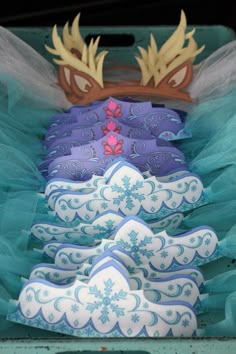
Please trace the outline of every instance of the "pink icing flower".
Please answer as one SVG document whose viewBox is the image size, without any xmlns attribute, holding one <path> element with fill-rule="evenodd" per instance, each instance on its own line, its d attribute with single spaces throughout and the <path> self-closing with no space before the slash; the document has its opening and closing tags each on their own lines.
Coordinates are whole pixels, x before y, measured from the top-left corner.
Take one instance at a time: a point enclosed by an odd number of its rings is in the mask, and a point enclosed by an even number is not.
<svg viewBox="0 0 236 354">
<path fill-rule="evenodd" d="M 111 111 L 115 110 L 117 105 L 116 106 L 116 102 L 112 100 L 110 100 L 107 105 L 108 109 Z"/>
<path fill-rule="evenodd" d="M 123 140 L 123 139 L 118 140 L 116 136 L 111 134 L 111 135 L 107 137 L 107 141 L 103 141 L 102 144 L 104 148 L 104 154 L 107 155 L 113 155 L 122 154 L 123 152 L 122 146 L 124 141 Z"/>
<path fill-rule="evenodd" d="M 107 105 L 108 106 L 104 107 L 104 111 L 106 112 L 106 118 L 116 118 L 122 115 L 121 110 L 121 104 L 119 104 L 117 105 L 115 101 L 111 100 L 110 100 Z"/>
<path fill-rule="evenodd" d="M 116 136 L 111 134 L 112 135 L 108 136 L 107 141 L 110 146 L 115 146 L 117 143 L 117 137 Z"/>
<path fill-rule="evenodd" d="M 109 131 L 114 131 L 116 127 L 116 123 L 113 121 L 108 121 L 107 124 L 106 124 Z"/>
<path fill-rule="evenodd" d="M 115 122 L 111 120 L 109 120 L 108 122 L 107 120 L 106 126 L 103 126 L 101 127 L 104 134 L 105 135 L 109 133 L 111 131 L 113 131 L 118 134 L 120 133 L 121 127 L 117 126 Z"/>
</svg>

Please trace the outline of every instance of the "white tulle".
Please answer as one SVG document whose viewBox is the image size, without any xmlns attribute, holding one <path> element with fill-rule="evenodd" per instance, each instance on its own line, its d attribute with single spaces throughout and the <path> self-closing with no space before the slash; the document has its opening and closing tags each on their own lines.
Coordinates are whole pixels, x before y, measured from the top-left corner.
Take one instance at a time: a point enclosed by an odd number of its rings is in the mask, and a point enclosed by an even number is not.
<svg viewBox="0 0 236 354">
<path fill-rule="evenodd" d="M 0 83 L 1 85 L 0 90 L 1 96 L 7 89 L 6 84 L 9 83 L 9 78 L 15 79 L 15 96 L 19 100 L 24 100 L 24 102 L 34 106 L 34 107 L 60 109 L 65 109 L 71 106 L 66 97 L 63 91 L 57 84 L 57 72 L 53 65 L 45 59 L 36 51 L 30 46 L 15 35 L 9 30 L 3 27 L 0 27 Z M 4 76 L 4 75 L 6 75 L 6 81 Z"/>
<path fill-rule="evenodd" d="M 168 99 L 164 99 L 161 97 L 151 97 L 151 100 L 156 103 L 163 103 L 174 108 L 182 109 L 187 111 L 198 103 L 211 99 L 215 99 L 224 96 L 236 87 L 236 40 L 234 40 L 221 47 L 205 59 L 199 64 L 194 66 L 193 78 L 192 82 L 188 88 L 187 91 L 194 100 L 194 103 L 189 103 L 184 101 Z M 124 80 L 131 80 L 137 78 L 138 72 L 131 71 L 129 76 L 126 70 Z M 137 99 L 143 100 L 147 100 L 147 96 L 136 96 Z M 112 79 L 112 72 L 109 72 L 109 79 Z"/>
<path fill-rule="evenodd" d="M 197 66 L 194 72 L 194 75 L 192 83 L 189 87 L 189 91 L 192 97 L 197 100 L 202 102 L 202 101 L 210 99 L 218 98 L 225 95 L 231 91 L 236 85 L 236 40 L 235 40 L 223 46 L 214 52 Z"/>
</svg>

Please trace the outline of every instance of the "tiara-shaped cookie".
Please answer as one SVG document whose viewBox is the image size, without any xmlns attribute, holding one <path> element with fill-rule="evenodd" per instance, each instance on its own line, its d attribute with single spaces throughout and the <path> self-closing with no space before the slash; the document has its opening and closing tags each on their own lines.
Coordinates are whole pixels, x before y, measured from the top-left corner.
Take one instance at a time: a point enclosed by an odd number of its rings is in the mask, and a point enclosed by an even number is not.
<svg viewBox="0 0 236 354">
<path fill-rule="evenodd" d="M 206 282 L 201 271 L 198 267 L 194 266 L 186 266 L 182 267 L 179 267 L 172 271 L 155 272 L 155 276 L 149 277 L 145 277 L 145 273 L 138 269 L 130 272 L 130 276 L 132 279 L 133 287 L 140 286 L 145 289 L 149 289 L 148 281 L 160 281 L 168 279 L 172 279 L 175 277 L 181 278 L 182 277 L 192 279 L 199 289 L 200 293 L 205 292 L 204 287 Z M 54 264 L 44 263 L 40 263 L 33 267 L 30 274 L 29 279 L 39 278 L 44 279 L 56 284 L 68 284 L 74 281 L 76 277 L 80 276 L 86 279 L 89 275 L 94 265 L 87 265 L 90 271 L 86 272 L 80 271 L 80 269 L 69 269 L 58 266 Z M 112 259 L 117 261 L 127 269 L 126 265 L 125 265 L 121 259 L 119 259 L 109 252 L 105 251 L 101 258 L 98 260 L 93 260 L 99 263 L 103 264 L 105 259 L 108 261 Z M 172 288 L 168 291 L 175 291 Z"/>
<path fill-rule="evenodd" d="M 56 214 L 62 221 L 71 222 L 78 218 L 87 222 L 94 219 L 101 211 L 112 210 L 116 212 L 121 212 L 124 216 L 131 215 L 136 215 L 145 220 L 155 219 L 159 220 L 164 217 L 173 213 L 186 211 L 197 207 L 207 202 L 203 185 L 200 179 L 197 175 L 190 173 L 179 177 L 170 182 L 159 182 L 156 177 L 144 178 L 142 174 L 132 165 L 125 162 L 119 164 L 114 170 L 112 175 L 105 185 L 99 186 L 96 190 L 91 193 L 65 192 L 59 194 L 55 201 L 54 209 Z"/>
<path fill-rule="evenodd" d="M 56 285 L 47 281 L 38 279 L 26 281 L 21 291 L 16 306 L 16 310 L 8 314 L 7 319 L 11 321 L 55 332 L 64 333 L 81 337 L 111 337 L 115 336 L 130 337 L 142 336 L 147 337 L 186 336 L 195 336 L 197 329 L 197 321 L 194 308 L 185 302 L 174 301 L 154 303 L 146 299 L 143 290 L 130 290 L 129 280 L 123 268 L 113 261 L 104 264 L 97 269 L 86 283 L 76 279 L 73 283 L 66 286 Z"/>
<path fill-rule="evenodd" d="M 73 130 L 71 136 L 64 138 L 60 138 L 53 142 L 50 147 L 47 151 L 45 155 L 45 159 L 55 159 L 55 158 L 71 154 L 72 148 L 92 143 L 102 138 L 106 135 L 111 132 L 118 133 L 123 136 L 132 139 L 147 140 L 147 141 L 155 138 L 158 146 L 171 146 L 171 143 L 169 143 L 165 140 L 160 138 L 156 138 L 147 130 L 140 128 L 134 128 L 111 121 L 110 121 L 105 124 L 101 123 L 96 123 L 93 127 L 89 128 L 79 129 Z M 91 139 L 87 137 L 91 135 Z M 170 133 L 165 132 L 166 135 Z"/>
<path fill-rule="evenodd" d="M 73 131 L 71 136 L 69 137 L 58 139 L 55 144 L 53 144 L 47 151 L 45 155 L 44 159 L 47 160 L 53 159 L 71 154 L 73 148 L 90 144 L 102 138 L 106 135 L 113 131 L 112 129 L 106 131 L 107 126 L 101 125 L 100 124 L 93 128 L 89 128 L 90 133 L 93 134 L 93 139 L 89 140 L 89 139 L 84 138 L 84 132 L 86 136 L 85 129 L 80 129 Z M 114 133 L 118 133 L 126 138 L 142 140 L 146 140 L 148 145 L 148 141 L 155 139 L 157 144 L 157 146 L 173 146 L 166 141 L 162 139 L 158 138 L 157 139 L 147 131 L 143 130 L 140 128 L 132 128 L 124 127 L 127 128 L 126 132 L 123 130 L 121 133 L 119 129 L 115 130 L 114 128 Z M 99 132 L 99 129 L 105 129 L 105 133 Z M 117 125 L 114 123 L 114 127 Z M 116 128 L 122 128 L 120 126 Z"/>
<path fill-rule="evenodd" d="M 47 192 L 51 191 L 47 197 L 44 193 L 40 194 L 45 197 L 49 208 L 52 210 L 54 210 L 55 201 L 59 194 L 66 191 L 71 191 L 83 193 L 87 193 L 95 191 L 99 185 L 103 185 L 107 183 L 107 178 L 102 178 L 105 176 L 99 176 L 93 175 L 91 179 L 87 181 L 78 182 L 76 181 L 72 181 L 64 179 L 54 179 L 50 180 L 47 184 Z M 159 177 L 156 179 L 160 182 L 165 182 L 172 181 L 177 178 L 186 174 L 190 172 L 185 170 L 181 170 L 172 175 Z M 153 176 L 149 172 L 141 173 L 145 179 Z"/>
<path fill-rule="evenodd" d="M 55 202 L 58 197 L 62 193 L 66 192 L 70 192 L 89 193 L 96 192 L 97 187 L 94 186 L 94 188 L 89 187 L 81 188 L 82 187 L 82 183 L 73 181 L 70 183 L 66 180 L 58 179 L 60 180 L 53 179 L 52 183 L 49 181 L 48 185 L 53 186 L 54 190 L 50 193 L 47 199 L 47 202 L 48 206 L 51 210 L 55 210 Z M 164 183 L 175 180 L 175 179 L 185 175 L 189 173 L 190 172 L 185 170 L 181 170 L 177 172 L 176 173 L 165 176 L 162 177 L 164 178 L 158 177 L 157 179 L 160 183 L 164 182 Z M 99 184 L 97 185 L 104 185 L 107 183 L 108 179 L 104 178 L 105 179 L 99 179 Z M 142 173 L 142 175 L 145 179 L 149 178 L 153 176 L 150 174 Z M 95 182 L 95 184 L 98 180 L 98 178 L 93 178 L 94 174 L 91 179 L 88 181 Z M 57 183 L 62 186 L 61 187 L 56 189 L 56 187 Z M 67 187 L 71 187 L 69 188 L 63 188 L 64 186 Z M 87 184 L 83 183 L 84 187 Z"/>
<path fill-rule="evenodd" d="M 154 137 L 167 141 L 172 140 L 176 140 L 191 137 L 191 132 L 186 130 L 185 129 L 185 121 L 177 113 L 170 109 L 164 108 L 159 108 L 157 112 L 150 112 L 146 114 L 141 114 L 139 107 L 135 107 L 136 111 L 134 109 L 131 104 L 129 116 L 126 118 L 114 118 L 112 117 L 108 119 L 104 116 L 99 115 L 98 111 L 84 113 L 76 117 L 76 121 L 71 123 L 65 120 L 63 124 L 48 129 L 45 135 L 44 145 L 48 148 L 51 148 L 59 139 L 73 137 L 72 134 L 74 130 L 78 130 L 77 135 L 81 140 L 84 143 L 100 138 L 110 131 L 114 131 L 123 135 L 132 134 L 144 139 Z M 117 105 L 114 100 L 108 101 L 108 105 Z"/>
<path fill-rule="evenodd" d="M 138 267 L 149 262 L 156 270 L 164 270 L 173 269 L 177 266 L 189 265 L 190 264 L 198 266 L 219 258 L 218 239 L 212 228 L 206 226 L 198 227 L 176 236 L 170 236 L 164 231 L 155 235 L 145 222 L 134 216 L 130 216 L 121 221 L 114 234 L 112 240 L 103 240 L 98 246 L 92 247 L 83 247 L 78 245 L 68 244 L 62 244 L 58 249 L 55 255 L 54 262 L 58 266 L 72 269 L 76 267 L 78 268 L 85 263 L 92 263 L 94 258 L 96 258 L 98 254 L 102 254 L 105 250 L 111 247 L 118 246 L 130 254 Z"/>
<path fill-rule="evenodd" d="M 180 117 L 182 122 L 184 122 L 188 112 L 179 109 L 171 108 L 166 109 L 165 105 L 161 104 L 156 104 L 150 101 L 126 100 L 128 99 L 123 98 L 119 100 L 113 97 L 110 97 L 103 101 L 91 102 L 91 104 L 86 106 L 73 106 L 68 110 L 64 112 L 59 112 L 52 117 L 48 128 L 53 130 L 60 125 L 69 124 L 79 122 L 83 127 L 105 121 L 108 119 L 114 119 L 129 124 L 135 123 L 136 119 L 144 119 L 141 117 L 148 117 L 155 121 L 156 125 L 158 123 L 158 119 L 176 119 L 178 122 Z"/>
<path fill-rule="evenodd" d="M 149 170 L 154 175 L 161 176 L 170 174 L 180 170 L 188 169 L 187 163 L 184 155 L 180 150 L 172 146 L 158 146 L 155 139 L 149 140 L 131 139 L 115 133 L 111 132 L 101 139 L 92 143 L 77 147 L 71 148 L 71 155 L 64 156 L 54 159 L 46 160 L 41 163 L 39 167 L 40 172 L 49 180 L 52 178 L 63 178 L 75 180 L 87 180 L 91 178 L 93 174 L 102 175 L 109 164 L 118 157 L 124 157 L 129 162 L 136 166 L 142 172 Z"/>
<path fill-rule="evenodd" d="M 109 119 L 114 119 L 124 123 L 135 122 L 136 119 L 148 116 L 153 116 L 157 118 L 167 120 L 172 118 L 183 122 L 186 116 L 186 112 L 170 108 L 166 108 L 165 106 L 155 106 L 151 101 L 133 102 L 113 97 L 110 97 L 96 104 L 89 105 L 84 108 L 82 107 L 76 107 L 68 112 L 62 112 L 58 113 L 51 118 L 48 128 L 53 130 L 61 125 L 69 124 L 78 122 L 82 124 L 83 127 L 99 122 L 103 122 Z"/>
<path fill-rule="evenodd" d="M 97 54 L 99 38 L 91 40 L 87 47 L 79 31 L 79 14 L 74 20 L 71 29 L 71 33 L 67 22 L 63 29 L 62 40 L 58 34 L 57 26 L 55 25 L 52 31 L 52 40 L 54 48 L 46 47 L 49 52 L 55 56 L 54 62 L 59 65 L 58 78 L 59 84 L 65 92 L 69 100 L 74 104 L 86 104 L 94 100 L 99 100 L 113 96 L 125 96 L 142 95 L 157 96 L 188 101 L 192 100 L 189 94 L 183 90 L 190 84 L 192 78 L 193 64 L 194 58 L 203 51 L 204 46 L 198 49 L 197 44 L 193 37 L 196 29 L 186 33 L 187 23 L 185 13 L 181 11 L 180 23 L 175 31 L 159 50 L 158 49 L 153 34 L 150 35 L 150 43 L 147 50 L 139 46 L 140 56 L 135 56 L 138 64 L 141 77 L 140 81 L 120 82 L 108 82 L 103 79 L 103 65 L 105 57 L 108 52 L 104 50 Z"/>
<path fill-rule="evenodd" d="M 85 223 L 83 222 L 79 223 L 75 226 L 61 225 L 57 223 L 41 222 L 37 222 L 32 225 L 31 230 L 32 235 L 37 239 L 43 242 L 54 241 L 74 243 L 84 245 L 91 246 L 98 243 L 102 239 L 107 239 L 111 238 L 117 227 L 124 218 L 123 214 L 111 211 L 107 211 L 99 214 L 91 223 Z M 158 230 L 171 230 L 179 226 L 183 219 L 183 214 L 179 213 L 175 213 L 164 218 L 159 221 L 149 223 L 148 226 L 156 232 Z"/>
<path fill-rule="evenodd" d="M 149 131 L 141 128 L 133 128 L 123 124 L 118 124 L 114 121 L 111 120 L 105 123 L 97 123 L 91 127 L 72 130 L 72 132 L 70 136 L 63 138 L 56 139 L 50 146 L 47 150 L 45 158 L 47 159 L 61 157 L 59 156 L 70 155 L 71 153 L 71 148 L 78 146 L 85 145 L 100 139 L 104 136 L 110 132 L 118 133 L 126 137 L 133 139 L 151 139 L 156 138 Z"/>
<path fill-rule="evenodd" d="M 133 102 L 128 102 L 117 99 L 113 97 L 108 97 L 105 101 L 101 101 L 99 104 L 87 106 L 89 108 L 83 109 L 85 108 L 74 109 L 69 112 L 62 112 L 58 113 L 53 117 L 46 133 L 46 137 L 50 135 L 51 133 L 59 130 L 65 125 L 70 125 L 75 123 L 79 123 L 80 127 L 89 127 L 99 122 L 104 122 L 112 118 L 116 119 L 119 123 L 121 121 L 124 123 L 131 121 L 139 116 L 144 117 L 151 112 L 152 112 L 153 108 L 151 101 L 139 102 L 141 103 Z M 172 116 L 179 119 L 180 118 L 179 114 L 172 110 L 168 112 L 173 114 Z M 166 114 L 166 120 L 168 117 Z"/>
<path fill-rule="evenodd" d="M 207 297 L 207 294 L 200 294 L 200 291 L 194 279 L 188 275 L 182 275 L 176 274 L 162 279 L 158 278 L 146 279 L 141 272 L 134 274 L 130 274 L 125 267 L 123 267 L 129 279 L 130 290 L 138 290 L 143 289 L 144 295 L 148 300 L 156 303 L 162 301 L 184 301 L 194 307 L 197 314 L 201 309 L 201 305 L 202 299 Z M 52 275 L 63 269 L 54 265 L 40 265 L 34 268 L 30 275 L 30 280 L 39 278 L 47 280 L 59 285 L 72 283 L 75 279 L 88 283 L 90 276 L 86 276 L 78 273 L 74 276 L 74 280 L 71 276 L 62 280 L 50 275 Z M 109 259 L 106 264 L 111 262 Z M 120 263 L 120 264 L 122 268 L 122 263 Z"/>
<path fill-rule="evenodd" d="M 69 276 L 73 282 L 73 280 L 77 274 L 89 276 L 91 272 L 95 271 L 99 265 L 107 260 L 114 260 L 122 264 L 130 273 L 135 275 L 141 272 L 144 277 L 149 279 L 154 278 L 163 279 L 175 275 L 188 275 L 192 277 L 197 284 L 200 290 L 202 291 L 204 282 L 204 278 L 200 269 L 196 266 L 191 265 L 177 266 L 173 269 L 157 269 L 153 267 L 151 263 L 148 263 L 138 266 L 135 261 L 130 252 L 128 252 L 123 248 L 119 246 L 112 246 L 93 259 L 93 264 L 88 263 L 80 264 L 78 268 L 74 263 L 71 270 L 71 263 L 67 268 L 67 261 L 66 257 L 62 267 L 51 263 L 50 266 L 58 267 L 56 272 L 52 274 L 52 269 L 45 274 L 45 269 L 49 264 L 40 264 L 34 269 L 39 271 L 38 276 L 54 282 L 56 277 L 58 282 L 65 281 Z M 54 262 L 55 256 L 62 243 L 58 242 L 51 242 L 46 243 L 43 249 L 34 249 L 42 254 L 45 259 L 50 261 L 50 263 Z"/>
<path fill-rule="evenodd" d="M 121 163 L 127 161 L 122 157 L 118 157 L 109 164 L 107 166 L 102 176 L 92 175 L 90 179 L 86 181 L 74 181 L 67 179 L 58 178 L 54 178 L 47 182 L 45 189 L 45 197 L 47 200 L 48 206 L 52 209 L 54 209 L 54 205 L 55 199 L 58 193 L 63 191 L 87 192 L 91 192 L 95 190 L 99 185 L 105 184 L 112 174 L 114 169 Z M 163 176 L 158 176 L 157 180 L 160 182 L 167 182 L 175 179 L 175 178 L 190 172 L 187 170 L 179 170 L 174 173 Z M 150 172 L 151 171 L 145 171 L 141 173 L 145 179 L 153 176 Z"/>
</svg>

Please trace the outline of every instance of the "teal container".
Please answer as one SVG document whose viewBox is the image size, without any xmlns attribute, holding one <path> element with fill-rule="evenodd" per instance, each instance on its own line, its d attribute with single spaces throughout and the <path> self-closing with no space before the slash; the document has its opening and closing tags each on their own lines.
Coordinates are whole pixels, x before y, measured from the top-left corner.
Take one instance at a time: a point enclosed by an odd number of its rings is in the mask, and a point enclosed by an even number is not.
<svg viewBox="0 0 236 354">
<path fill-rule="evenodd" d="M 236 332 L 235 337 L 185 338 L 163 338 L 159 339 L 139 338 L 124 339 L 116 338 L 93 338 L 79 338 L 66 336 L 59 334 L 36 329 L 21 325 L 14 325 L 10 330 L 0 333 L 0 353 L 7 354 L 68 354 L 91 353 L 97 354 L 103 351 L 110 354 L 207 354 L 236 353 Z M 119 26 L 114 28 L 108 27 L 81 27 L 81 34 L 85 39 L 91 36 L 102 35 L 106 42 L 104 49 L 110 50 L 107 59 L 120 64 L 136 64 L 135 57 L 138 46 L 147 47 L 149 40 L 150 33 L 153 33 L 159 47 L 161 46 L 176 28 L 171 26 L 147 26 L 136 27 L 132 26 L 128 27 Z M 205 43 L 205 49 L 197 58 L 196 63 L 204 59 L 221 46 L 231 41 L 236 39 L 236 33 L 230 28 L 218 25 L 219 26 L 190 26 L 197 28 L 195 38 L 199 47 Z M 41 28 L 23 27 L 11 27 L 10 30 L 50 61 L 52 61 L 52 57 L 45 49 L 45 44 L 51 46 L 51 28 L 45 27 Z M 222 258 L 203 267 L 202 267 L 206 279 L 218 274 L 229 270 L 236 269 L 236 262 Z M 199 320 L 199 326 L 203 327 L 222 319 L 222 315 L 216 313 L 211 315 L 207 314 L 198 316 Z M 108 40 L 110 45 L 106 45 Z M 103 45 L 99 47 L 103 50 Z M 59 28 L 59 33 L 62 29 L 63 28 Z"/>
</svg>

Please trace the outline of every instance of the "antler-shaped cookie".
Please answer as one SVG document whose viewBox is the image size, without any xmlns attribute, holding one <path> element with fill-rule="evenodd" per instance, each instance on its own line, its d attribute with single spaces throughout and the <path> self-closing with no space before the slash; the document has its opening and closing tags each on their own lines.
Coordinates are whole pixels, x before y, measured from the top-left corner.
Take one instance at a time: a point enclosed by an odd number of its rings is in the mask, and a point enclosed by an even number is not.
<svg viewBox="0 0 236 354">
<path fill-rule="evenodd" d="M 186 17 L 184 11 L 181 11 L 181 18 L 178 27 L 168 40 L 163 44 L 159 51 L 153 34 L 150 35 L 150 44 L 146 50 L 139 46 L 138 48 L 142 57 L 136 56 L 136 57 L 142 73 L 141 85 L 149 85 L 151 79 L 153 82 L 154 86 L 156 86 L 170 73 L 175 69 L 178 68 L 184 64 L 193 62 L 196 56 L 200 54 L 204 50 L 205 45 L 198 49 L 197 44 L 193 37 L 195 30 L 194 28 L 191 32 L 185 33 L 187 24 Z M 172 77 L 170 84 L 175 87 L 182 83 L 186 75 L 187 69 L 187 65 L 180 70 L 174 78 Z M 188 44 L 184 47 L 186 40 L 188 40 Z"/>
<path fill-rule="evenodd" d="M 57 26 L 55 25 L 52 32 L 52 41 L 54 46 L 54 50 L 46 45 L 46 49 L 52 54 L 60 57 L 60 59 L 52 59 L 56 64 L 60 65 L 60 69 L 63 69 L 63 74 L 66 76 L 62 78 L 62 75 L 60 75 L 61 70 L 59 70 L 59 81 L 66 92 L 71 94 L 71 88 L 70 71 L 72 68 L 81 74 L 85 74 L 92 78 L 103 89 L 103 63 L 107 51 L 103 51 L 96 55 L 100 36 L 95 41 L 92 38 L 88 47 L 83 40 L 79 31 L 79 23 L 80 13 L 74 20 L 72 26 L 71 34 L 70 35 L 68 21 L 63 28 L 63 42 L 58 34 Z M 91 82 L 80 76 L 80 80 L 78 82 L 75 75 L 75 82 L 81 91 L 87 93 L 88 89 L 87 85 L 91 87 Z M 62 80 L 62 82 L 60 82 L 60 76 Z"/>
<path fill-rule="evenodd" d="M 197 55 L 203 51 L 204 46 L 198 49 L 197 45 L 193 37 L 195 29 L 185 34 L 187 25 L 185 13 L 181 10 L 181 17 L 180 22 L 176 30 L 162 46 L 158 52 L 156 42 L 152 34 L 150 36 L 150 44 L 147 50 L 139 47 L 140 56 L 135 56 L 141 71 L 141 81 L 117 82 L 104 82 L 103 77 L 103 67 L 104 61 L 107 51 L 102 51 L 96 55 L 100 37 L 91 40 L 88 46 L 85 44 L 79 31 L 79 15 L 74 19 L 70 34 L 68 21 L 63 28 L 63 40 L 59 37 L 56 24 L 52 32 L 52 41 L 55 49 L 45 47 L 53 55 L 60 56 L 53 61 L 59 65 L 59 83 L 66 93 L 70 101 L 74 104 L 87 104 L 94 100 L 98 100 L 113 96 L 136 95 L 145 95 L 179 99 L 189 101 L 193 101 L 188 93 L 183 91 L 192 80 L 192 63 Z M 184 45 L 187 40 L 188 42 L 187 46 Z"/>
</svg>

